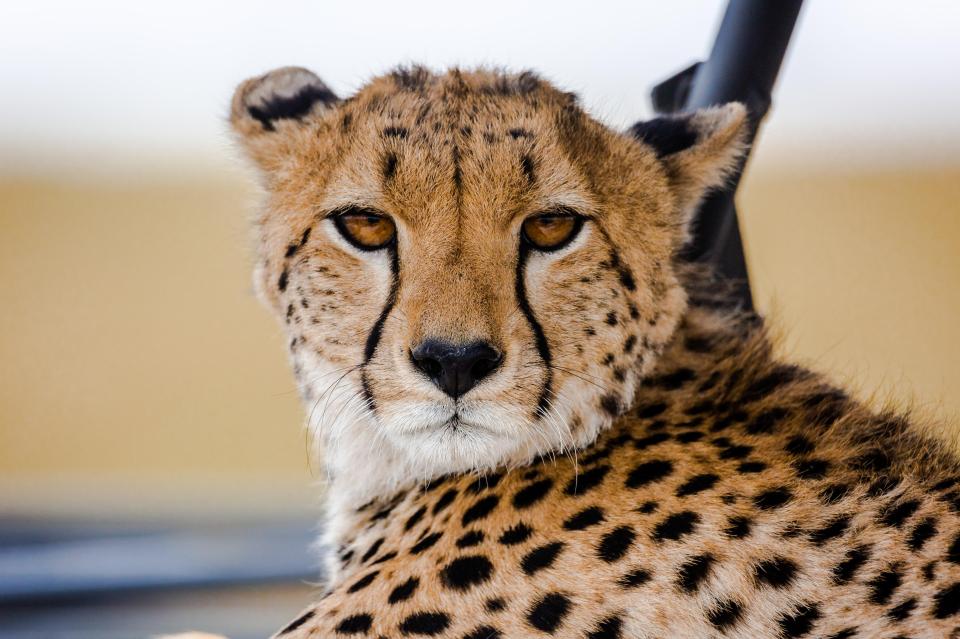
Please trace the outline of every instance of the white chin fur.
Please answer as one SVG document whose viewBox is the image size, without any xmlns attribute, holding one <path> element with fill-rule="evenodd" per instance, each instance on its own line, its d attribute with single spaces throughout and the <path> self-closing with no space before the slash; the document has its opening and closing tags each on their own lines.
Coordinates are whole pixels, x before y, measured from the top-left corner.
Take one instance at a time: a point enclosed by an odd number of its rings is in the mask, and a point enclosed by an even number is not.
<svg viewBox="0 0 960 639">
<path fill-rule="evenodd" d="M 333 586 L 339 578 L 337 561 L 329 549 L 337 547 L 352 527 L 357 505 L 447 474 L 491 471 L 498 468 L 519 466 L 541 457 L 570 454 L 591 443 L 612 420 L 591 407 L 596 401 L 596 392 L 578 380 L 569 380 L 555 393 L 546 416 L 531 422 L 531 415 L 484 400 L 465 401 L 456 407 L 452 401 L 404 401 L 378 407 L 377 418 L 367 408 L 361 390 L 351 376 L 305 351 L 295 355 L 300 365 L 310 435 L 315 444 L 315 453 L 328 478 L 324 531 L 321 543 L 325 547 L 328 584 Z M 571 429 L 572 415 L 579 414 L 582 422 L 575 433 Z M 456 409 L 456 428 L 450 425 Z M 635 386 L 630 382 L 628 396 Z"/>
</svg>

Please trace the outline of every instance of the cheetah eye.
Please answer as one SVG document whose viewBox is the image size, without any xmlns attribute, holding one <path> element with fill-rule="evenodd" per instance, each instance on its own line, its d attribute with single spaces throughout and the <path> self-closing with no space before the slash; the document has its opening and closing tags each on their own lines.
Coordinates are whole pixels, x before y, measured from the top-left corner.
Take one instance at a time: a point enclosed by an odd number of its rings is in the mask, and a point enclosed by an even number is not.
<svg viewBox="0 0 960 639">
<path fill-rule="evenodd" d="M 375 210 L 357 207 L 350 207 L 336 212 L 331 216 L 337 229 L 344 238 L 354 246 L 362 250 L 378 250 L 386 247 L 394 242 L 396 235 L 396 227 L 391 218 Z"/>
<path fill-rule="evenodd" d="M 578 233 L 583 226 L 584 218 L 580 215 L 568 210 L 557 210 L 539 214 L 526 219 L 522 226 L 522 237 L 524 241 L 541 251 L 555 251 L 567 245 Z"/>
</svg>

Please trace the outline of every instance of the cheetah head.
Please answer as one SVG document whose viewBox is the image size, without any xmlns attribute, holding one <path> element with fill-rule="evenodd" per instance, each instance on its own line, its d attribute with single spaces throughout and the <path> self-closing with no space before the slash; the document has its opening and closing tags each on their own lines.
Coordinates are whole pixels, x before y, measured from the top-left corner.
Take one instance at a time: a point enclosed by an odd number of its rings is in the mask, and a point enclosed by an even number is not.
<svg viewBox="0 0 960 639">
<path fill-rule="evenodd" d="M 290 354 L 309 421 L 331 476 L 353 491 L 374 493 L 451 472 L 482 471 L 584 446 L 630 405 L 646 373 L 674 331 L 687 302 L 672 262 L 686 237 L 689 217 L 706 190 L 719 184 L 740 155 L 746 112 L 737 104 L 639 124 L 626 134 L 613 131 L 583 113 L 574 97 L 527 73 L 512 75 L 490 71 L 433 73 L 414 67 L 376 78 L 352 97 L 340 100 L 317 76 L 301 68 L 283 68 L 240 84 L 232 102 L 231 123 L 244 150 L 259 170 L 267 196 L 258 219 L 257 289 L 288 333 Z"/>
</svg>

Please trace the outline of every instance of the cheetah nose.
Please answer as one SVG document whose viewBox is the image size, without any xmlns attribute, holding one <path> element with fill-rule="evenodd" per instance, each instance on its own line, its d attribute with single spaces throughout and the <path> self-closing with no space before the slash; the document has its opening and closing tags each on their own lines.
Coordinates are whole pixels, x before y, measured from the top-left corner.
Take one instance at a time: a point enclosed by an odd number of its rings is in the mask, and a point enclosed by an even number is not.
<svg viewBox="0 0 960 639">
<path fill-rule="evenodd" d="M 455 399 L 463 395 L 496 369 L 502 361 L 502 354 L 489 343 L 480 341 L 467 344 L 454 344 L 439 340 L 427 339 L 410 351 L 410 356 L 415 366 L 424 373 L 445 393 Z"/>
</svg>

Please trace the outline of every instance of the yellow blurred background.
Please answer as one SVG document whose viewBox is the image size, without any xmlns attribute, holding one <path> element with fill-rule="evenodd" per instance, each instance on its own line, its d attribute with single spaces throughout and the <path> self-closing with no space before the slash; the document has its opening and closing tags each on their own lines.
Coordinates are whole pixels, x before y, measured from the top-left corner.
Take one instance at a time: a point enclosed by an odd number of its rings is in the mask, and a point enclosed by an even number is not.
<svg viewBox="0 0 960 639">
<path fill-rule="evenodd" d="M 617 127 L 648 114 L 646 93 L 652 84 L 706 53 L 723 6 L 719 0 L 702 0 L 668 8 L 662 3 L 613 2 L 586 13 L 576 4 L 497 4 L 466 22 L 448 15 L 440 2 L 422 2 L 413 21 L 407 8 L 292 3 L 289 14 L 264 12 L 258 3 L 238 2 L 225 7 L 178 1 L 136 8 L 109 0 L 86 6 L 48 1 L 6 7 L 0 34 L 4 97 L 0 136 L 0 513 L 116 515 L 144 517 L 312 514 L 317 502 L 296 395 L 277 327 L 251 294 L 248 219 L 256 200 L 249 176 L 240 168 L 221 119 L 233 87 L 242 78 L 285 63 L 313 66 L 344 96 L 373 73 L 413 58 L 438 66 L 492 62 L 539 69 L 562 85 L 579 91 L 587 108 Z M 862 397 L 892 397 L 940 420 L 944 434 L 953 433 L 960 410 L 960 141 L 958 86 L 943 69 L 960 67 L 956 38 L 960 9 L 924 4 L 904 18 L 896 3 L 808 3 L 776 93 L 775 104 L 740 192 L 739 206 L 757 303 L 784 333 L 784 351 L 858 388 Z"/>
<path fill-rule="evenodd" d="M 278 329 L 251 292 L 248 217 L 256 198 L 243 174 L 223 173 L 119 184 L 32 179 L 6 180 L 0 184 L 0 300 L 0 489 L 5 507 L 25 511 L 81 514 L 96 511 L 157 517 L 173 513 L 266 513 L 310 508 L 312 476 L 300 423 L 302 418 Z M 862 397 L 890 395 L 954 426 L 960 410 L 960 250 L 960 167 L 871 171 L 768 170 L 757 161 L 745 182 L 739 202 L 757 301 L 785 334 L 784 350 L 858 388 Z"/>
</svg>

